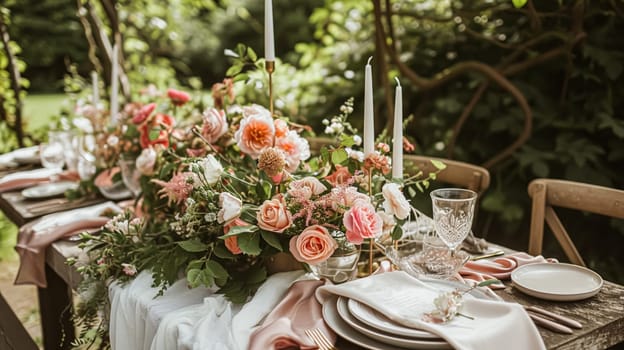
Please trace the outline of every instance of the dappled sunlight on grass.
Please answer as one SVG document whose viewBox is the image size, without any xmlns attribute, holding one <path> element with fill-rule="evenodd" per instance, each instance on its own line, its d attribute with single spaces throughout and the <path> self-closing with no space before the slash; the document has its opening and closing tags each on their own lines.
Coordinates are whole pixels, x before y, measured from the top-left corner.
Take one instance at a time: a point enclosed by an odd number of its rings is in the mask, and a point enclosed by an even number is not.
<svg viewBox="0 0 624 350">
<path fill-rule="evenodd" d="M 63 94 L 35 94 L 33 95 L 28 95 L 24 102 L 24 111 L 23 115 L 27 130 L 31 131 L 39 129 L 48 125 L 53 115 L 58 115 L 63 108 L 69 108 L 63 103 L 67 98 L 67 96 Z"/>
</svg>

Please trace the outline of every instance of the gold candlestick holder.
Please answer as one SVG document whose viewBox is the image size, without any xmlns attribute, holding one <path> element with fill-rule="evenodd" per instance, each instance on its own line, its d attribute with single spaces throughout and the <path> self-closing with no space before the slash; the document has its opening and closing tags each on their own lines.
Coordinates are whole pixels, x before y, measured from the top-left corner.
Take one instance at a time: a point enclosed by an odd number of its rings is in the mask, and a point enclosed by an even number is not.
<svg viewBox="0 0 624 350">
<path fill-rule="evenodd" d="M 275 61 L 265 61 L 265 68 L 268 74 L 269 80 L 269 104 L 271 116 L 275 115 L 274 114 L 274 107 L 273 90 L 273 86 L 272 75 L 275 70 Z"/>
</svg>

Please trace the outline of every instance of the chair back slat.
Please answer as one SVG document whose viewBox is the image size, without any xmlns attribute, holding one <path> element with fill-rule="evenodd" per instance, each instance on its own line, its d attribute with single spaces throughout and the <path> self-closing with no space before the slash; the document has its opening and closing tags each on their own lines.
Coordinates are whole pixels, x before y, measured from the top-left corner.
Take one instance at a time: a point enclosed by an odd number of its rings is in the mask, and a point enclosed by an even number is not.
<svg viewBox="0 0 624 350">
<path fill-rule="evenodd" d="M 588 212 L 601 215 L 618 218 L 624 218 L 624 191 L 606 187 L 564 180 L 548 179 L 535 179 L 528 185 L 528 192 L 532 200 L 532 210 L 528 253 L 534 255 L 542 254 L 544 222 L 546 222 L 568 258 L 572 263 L 585 266 L 584 262 L 572 240 L 555 212 L 553 207 L 559 207 Z"/>
</svg>

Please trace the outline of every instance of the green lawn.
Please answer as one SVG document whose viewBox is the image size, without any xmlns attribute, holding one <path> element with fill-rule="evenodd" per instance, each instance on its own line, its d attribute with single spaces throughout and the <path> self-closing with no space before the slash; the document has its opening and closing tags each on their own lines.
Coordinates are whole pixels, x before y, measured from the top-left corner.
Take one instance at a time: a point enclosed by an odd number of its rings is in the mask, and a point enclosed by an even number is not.
<svg viewBox="0 0 624 350">
<path fill-rule="evenodd" d="M 23 117 L 28 131 L 31 131 L 39 129 L 49 124 L 51 117 L 59 114 L 62 108 L 70 108 L 63 103 L 66 101 L 66 94 L 34 94 L 27 96 L 24 102 L 24 110 Z"/>
</svg>

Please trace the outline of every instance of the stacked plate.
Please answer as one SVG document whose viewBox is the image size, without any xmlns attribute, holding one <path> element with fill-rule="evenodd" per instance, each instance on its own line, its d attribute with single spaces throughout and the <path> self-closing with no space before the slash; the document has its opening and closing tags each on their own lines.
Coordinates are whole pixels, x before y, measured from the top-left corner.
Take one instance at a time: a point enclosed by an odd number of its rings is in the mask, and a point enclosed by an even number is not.
<svg viewBox="0 0 624 350">
<path fill-rule="evenodd" d="M 453 349 L 446 341 L 427 331 L 407 327 L 394 322 L 375 310 L 355 300 L 344 297 L 337 297 L 328 300 L 323 306 L 323 315 L 326 322 L 338 335 L 347 340 L 366 349 L 379 350 L 408 349 Z M 458 288 L 466 289 L 465 285 L 454 282 L 443 280 L 428 279 L 426 281 L 442 291 L 451 290 Z M 474 289 L 468 294 L 477 298 L 490 298 L 484 293 Z"/>
</svg>

